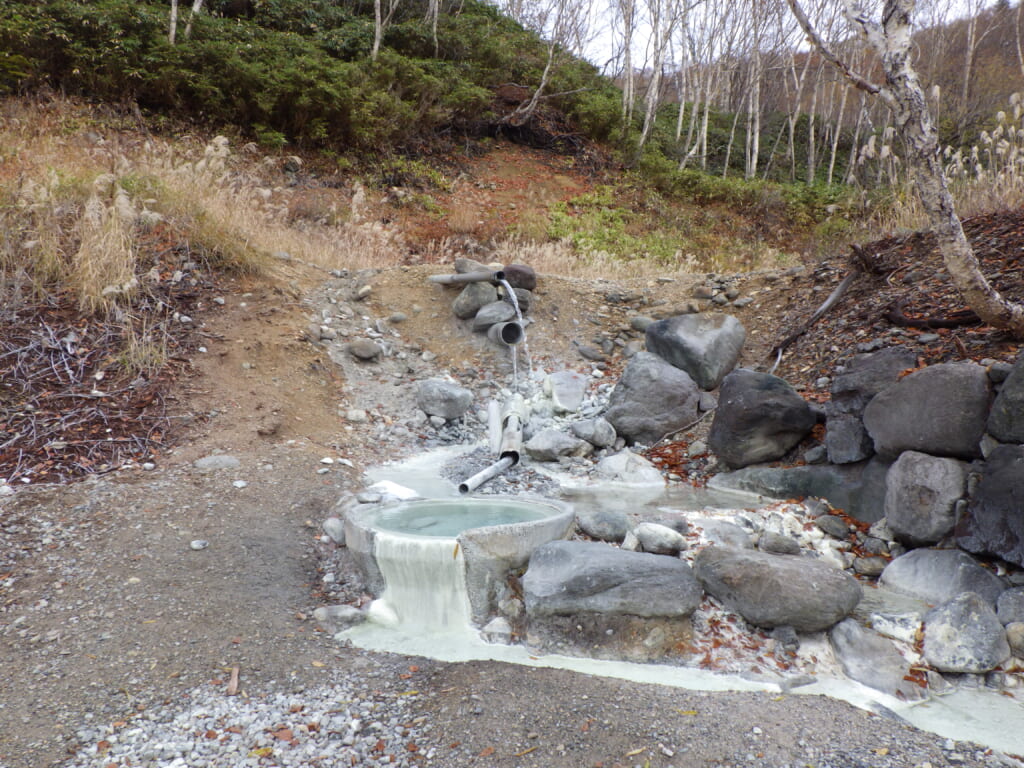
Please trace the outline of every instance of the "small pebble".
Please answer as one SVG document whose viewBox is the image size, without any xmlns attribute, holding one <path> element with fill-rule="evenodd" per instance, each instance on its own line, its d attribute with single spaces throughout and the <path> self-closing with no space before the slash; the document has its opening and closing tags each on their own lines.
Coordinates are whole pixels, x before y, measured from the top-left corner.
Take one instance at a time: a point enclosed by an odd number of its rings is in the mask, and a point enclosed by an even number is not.
<svg viewBox="0 0 1024 768">
<path fill-rule="evenodd" d="M 199 551 L 204 549 L 209 546 L 209 542 L 207 540 L 198 539 L 190 541 L 190 547 L 192 550 Z"/>
</svg>

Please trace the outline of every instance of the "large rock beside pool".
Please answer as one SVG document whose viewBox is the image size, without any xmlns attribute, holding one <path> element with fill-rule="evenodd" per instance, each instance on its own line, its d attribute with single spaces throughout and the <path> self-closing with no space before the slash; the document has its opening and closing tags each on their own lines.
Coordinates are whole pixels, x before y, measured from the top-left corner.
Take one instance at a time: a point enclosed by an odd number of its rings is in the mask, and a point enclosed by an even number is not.
<svg viewBox="0 0 1024 768">
<path fill-rule="evenodd" d="M 439 379 L 428 379 L 420 383 L 417 390 L 417 404 L 419 408 L 430 416 L 436 416 L 449 420 L 458 418 L 465 414 L 472 402 L 473 398 L 472 392 L 454 383 Z"/>
<path fill-rule="evenodd" d="M 885 515 L 888 526 L 896 538 L 912 546 L 918 546 L 935 543 L 951 532 L 956 522 L 956 505 L 965 493 L 967 477 L 967 464 L 954 459 L 932 456 L 914 451 L 905 451 L 890 468 L 886 480 Z"/>
<path fill-rule="evenodd" d="M 745 327 L 732 315 L 716 313 L 701 313 L 676 316 L 654 322 L 646 328 L 645 335 L 647 350 L 657 355 L 688 374 L 702 390 L 711 390 L 717 388 L 724 378 L 736 365 L 746 337 Z"/>
<path fill-rule="evenodd" d="M 852 679 L 879 691 L 908 700 L 922 699 L 927 690 L 904 678 L 909 674 L 909 664 L 892 641 L 863 626 L 854 619 L 850 618 L 837 623 L 830 631 L 829 636 L 834 652 L 846 675 Z"/>
<path fill-rule="evenodd" d="M 967 592 L 927 613 L 924 620 L 924 660 L 940 671 L 958 673 L 981 673 L 990 671 L 1010 657 L 1011 653 L 1004 629 L 988 601 L 975 593 Z"/>
<path fill-rule="evenodd" d="M 605 419 L 614 427 L 617 433 L 628 441 L 650 445 L 693 422 L 698 415 L 699 389 L 688 374 L 650 352 L 641 352 L 631 358 L 610 397 Z"/>
<path fill-rule="evenodd" d="M 985 431 L 991 393 L 990 383 L 986 371 L 982 366 L 970 362 L 933 365 L 910 374 L 874 397 L 864 411 L 864 424 L 873 440 L 875 450 L 884 456 L 895 457 L 908 449 L 942 456 L 970 459 L 980 456 L 979 444 Z"/>
<path fill-rule="evenodd" d="M 967 553 L 957 550 L 915 549 L 891 561 L 881 575 L 879 583 L 892 590 L 917 597 L 933 605 L 947 602 L 962 593 L 968 591 L 980 594 L 989 603 L 993 605 L 1006 586 L 995 574 L 981 566 Z"/>
<path fill-rule="evenodd" d="M 1002 386 L 993 403 L 988 418 L 988 432 L 999 441 L 1007 443 L 1024 443 L 1024 353 L 1018 359 Z"/>
<path fill-rule="evenodd" d="M 711 546 L 699 551 L 694 562 L 696 575 L 705 590 L 752 624 L 763 627 L 792 626 L 797 632 L 814 632 L 829 628 L 850 614 L 863 596 L 861 588 L 855 578 L 822 562 L 795 556 L 777 555 L 753 550 Z"/>
<path fill-rule="evenodd" d="M 827 416 L 825 444 L 829 461 L 835 464 L 854 463 L 871 457 L 874 452 L 873 442 L 865 429 L 862 418 L 865 407 L 875 395 L 897 382 L 900 372 L 916 367 L 916 354 L 908 348 L 897 346 L 870 353 L 854 355 L 842 370 L 837 372 L 831 387 L 831 399 L 825 406 Z"/>
<path fill-rule="evenodd" d="M 739 369 L 729 374 L 722 383 L 718 405 L 708 438 L 709 447 L 720 460 L 732 468 L 739 468 L 780 458 L 806 436 L 816 424 L 816 417 L 810 406 L 782 379 L 768 374 L 745 369 Z"/>
<path fill-rule="evenodd" d="M 1024 567 L 1024 446 L 1012 445 L 1000 445 L 991 452 L 982 470 L 981 479 L 968 505 L 967 513 L 956 528 L 956 544 L 969 552 L 995 556 Z"/>
<path fill-rule="evenodd" d="M 529 616 L 572 615 L 583 613 L 621 614 L 643 617 L 688 617 L 696 609 L 703 593 L 689 566 L 683 560 L 651 554 L 625 551 L 603 544 L 587 542 L 555 541 L 535 549 L 522 581 L 526 608 Z"/>
</svg>

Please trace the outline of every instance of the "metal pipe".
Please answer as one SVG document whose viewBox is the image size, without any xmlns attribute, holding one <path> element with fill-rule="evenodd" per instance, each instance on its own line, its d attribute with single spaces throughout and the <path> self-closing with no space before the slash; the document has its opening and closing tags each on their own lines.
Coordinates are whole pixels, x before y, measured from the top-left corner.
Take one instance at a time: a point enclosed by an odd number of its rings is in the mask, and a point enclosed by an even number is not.
<svg viewBox="0 0 1024 768">
<path fill-rule="evenodd" d="M 521 453 L 522 439 L 522 420 L 517 412 L 509 412 L 503 422 L 499 454 L 500 458 L 512 458 L 514 464 L 519 462 Z"/>
<path fill-rule="evenodd" d="M 498 455 L 500 449 L 502 433 L 502 417 L 499 403 L 492 398 L 488 403 L 488 439 L 490 451 Z"/>
<path fill-rule="evenodd" d="M 487 332 L 488 337 L 495 342 L 507 346 L 514 346 L 522 342 L 525 337 L 525 333 L 521 324 L 516 321 L 510 321 L 503 323 L 498 323 L 490 327 Z"/>
<path fill-rule="evenodd" d="M 444 285 L 456 285 L 479 282 L 487 282 L 498 283 L 505 279 L 505 273 L 500 270 L 496 271 L 483 271 L 466 273 L 428 276 L 428 280 L 432 282 Z"/>
<path fill-rule="evenodd" d="M 462 482 L 458 487 L 460 494 L 466 494 L 471 492 L 484 483 L 495 477 L 513 466 L 517 461 L 510 456 L 505 456 L 485 469 Z"/>
</svg>

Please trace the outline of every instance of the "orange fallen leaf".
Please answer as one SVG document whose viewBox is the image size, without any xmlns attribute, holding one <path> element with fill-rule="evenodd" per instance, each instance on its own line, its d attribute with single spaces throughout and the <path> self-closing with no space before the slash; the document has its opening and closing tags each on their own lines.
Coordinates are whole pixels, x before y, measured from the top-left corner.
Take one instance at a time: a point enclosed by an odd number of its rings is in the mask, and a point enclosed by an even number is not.
<svg viewBox="0 0 1024 768">
<path fill-rule="evenodd" d="M 271 736 L 272 735 L 279 740 L 284 741 L 292 741 L 294 734 L 290 728 L 283 728 L 272 732 Z"/>
<path fill-rule="evenodd" d="M 215 730 L 208 730 L 204 733 L 204 737 L 208 739 L 213 739 L 217 738 L 218 734 Z"/>
<path fill-rule="evenodd" d="M 486 747 L 479 753 L 478 757 L 488 757 L 494 754 L 496 750 L 494 747 Z"/>
<path fill-rule="evenodd" d="M 273 748 L 269 747 L 262 747 L 251 751 L 248 756 L 251 757 L 270 757 L 273 753 Z"/>
</svg>

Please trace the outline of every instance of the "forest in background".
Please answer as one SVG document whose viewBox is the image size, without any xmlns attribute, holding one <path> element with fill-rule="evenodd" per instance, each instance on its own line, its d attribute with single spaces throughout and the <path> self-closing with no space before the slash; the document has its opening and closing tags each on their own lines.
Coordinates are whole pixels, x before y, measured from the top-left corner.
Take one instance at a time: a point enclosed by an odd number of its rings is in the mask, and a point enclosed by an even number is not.
<svg viewBox="0 0 1024 768">
<path fill-rule="evenodd" d="M 631 165 L 646 159 L 719 174 L 823 184 L 887 182 L 885 161 L 898 156 L 884 107 L 851 90 L 819 56 L 811 54 L 785 3 L 768 0 L 611 0 L 607 6 L 576 0 L 500 0 L 497 6 L 475 0 L 197 0 L 191 3 L 108 0 L 12 0 L 0 24 L 0 90 L 26 92 L 46 85 L 62 92 L 135 105 L 155 113 L 236 126 L 265 145 L 317 147 L 337 152 L 373 150 L 415 152 L 441 137 L 515 134 L 545 107 L 554 107 L 569 118 L 572 131 L 593 140 L 613 143 Z M 920 5 L 915 63 L 927 87 L 943 144 L 967 152 L 998 127 L 997 113 L 1012 111 L 1011 96 L 1024 88 L 1024 25 L 1020 3 L 937 0 Z M 870 75 L 877 69 L 833 2 L 813 0 L 804 7 L 824 37 L 859 70 Z M 604 57 L 600 69 L 581 57 Z"/>
</svg>

